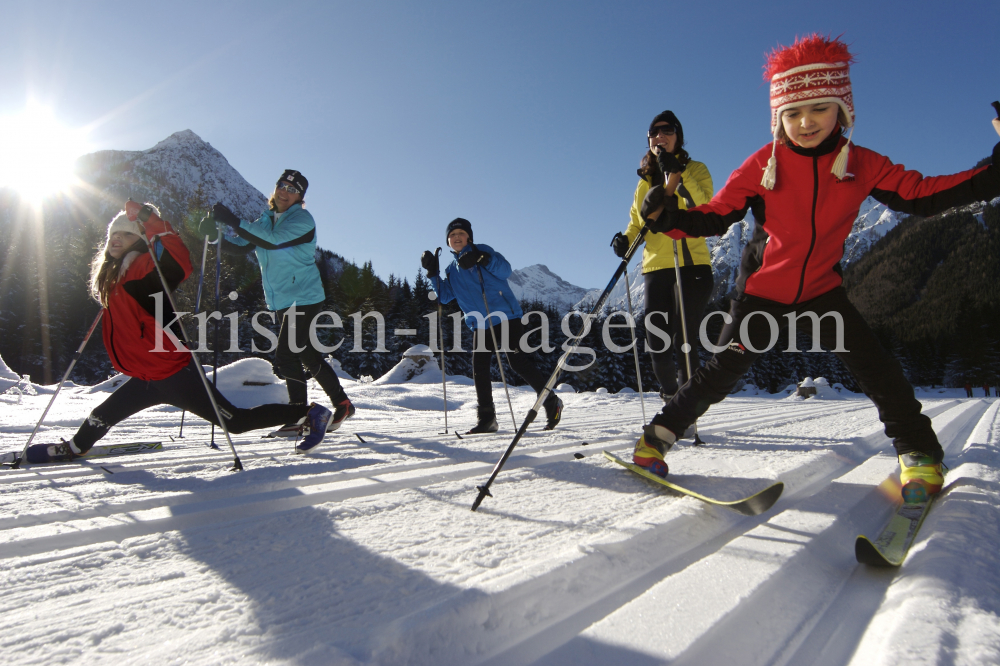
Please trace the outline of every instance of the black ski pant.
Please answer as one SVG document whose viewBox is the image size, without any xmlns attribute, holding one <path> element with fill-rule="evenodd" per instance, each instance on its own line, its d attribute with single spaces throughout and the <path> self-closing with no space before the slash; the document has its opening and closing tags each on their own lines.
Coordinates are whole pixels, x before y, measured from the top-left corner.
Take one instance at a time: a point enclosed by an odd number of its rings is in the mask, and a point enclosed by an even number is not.
<svg viewBox="0 0 1000 666">
<path fill-rule="evenodd" d="M 334 406 L 343 400 L 346 395 L 335 372 L 325 361 L 322 354 L 313 347 L 309 339 L 309 328 L 311 323 L 322 308 L 322 303 L 303 306 L 295 306 L 295 310 L 298 314 L 294 317 L 294 339 L 292 335 L 292 318 L 288 316 L 289 309 L 278 310 L 277 314 L 281 321 L 277 347 L 275 351 L 275 368 L 285 378 L 290 404 L 304 404 L 308 402 L 306 372 L 318 382 Z M 300 351 L 294 352 L 291 347 L 292 340 Z"/>
<path fill-rule="evenodd" d="M 142 410 L 161 404 L 168 404 L 190 412 L 216 425 L 220 424 L 193 362 L 166 379 L 155 381 L 145 381 L 131 377 L 92 412 L 78 430 L 73 440 L 77 447 L 84 451 L 88 450 L 116 424 Z M 308 411 L 308 407 L 303 405 L 267 404 L 247 409 L 235 407 L 215 387 L 211 387 L 216 402 L 230 432 L 237 434 L 257 429 L 293 423 L 304 417 Z"/>
<path fill-rule="evenodd" d="M 523 334 L 523 325 L 519 319 L 512 319 L 502 324 L 494 319 L 493 325 L 498 344 L 504 348 L 502 333 L 504 326 L 508 332 L 508 351 L 500 354 L 505 354 L 511 368 L 538 393 L 542 391 L 548 378 L 539 371 L 530 353 L 519 350 L 519 342 Z M 495 414 L 490 370 L 491 362 L 495 355 L 495 348 L 489 326 L 474 331 L 473 346 L 473 371 L 479 414 Z M 554 392 L 550 397 L 552 405 L 556 402 Z"/>
<path fill-rule="evenodd" d="M 843 351 L 835 353 L 876 406 L 887 436 L 891 438 L 898 454 L 920 452 L 941 461 L 943 452 L 927 416 L 921 414 L 921 406 L 898 361 L 884 349 L 858 311 L 850 302 L 843 287 L 838 287 L 810 301 L 790 306 L 744 294 L 730 305 L 732 321 L 723 328 L 717 346 L 729 345 L 725 350 L 715 354 L 704 367 L 696 371 L 693 376 L 654 418 L 652 422 L 666 427 L 675 433 L 681 433 L 712 405 L 723 400 L 760 355 L 749 348 L 763 352 L 777 335 L 764 313 L 769 314 L 778 326 L 788 326 L 785 314 L 814 312 L 819 318 L 819 339 L 823 348 L 833 351 L 836 347 L 836 323 L 833 316 L 823 316 L 828 313 L 839 313 L 843 322 Z M 797 328 L 810 336 L 809 350 L 812 346 L 813 320 L 804 316 L 797 320 Z M 740 332 L 745 325 L 746 336 Z"/>
<path fill-rule="evenodd" d="M 678 299 L 675 270 L 670 268 L 644 273 L 644 308 L 648 323 L 654 325 L 667 333 L 671 340 L 669 348 L 664 339 L 646 328 L 647 349 L 651 357 L 654 373 L 660 385 L 661 394 L 672 395 L 677 392 L 678 386 L 689 380 L 685 355 L 681 350 L 684 341 L 680 315 L 680 304 Z M 698 333 L 703 314 L 714 287 L 714 282 L 711 265 L 692 265 L 680 267 L 685 319 L 687 324 L 688 340 L 691 345 L 690 358 L 692 371 L 700 367 Z"/>
</svg>

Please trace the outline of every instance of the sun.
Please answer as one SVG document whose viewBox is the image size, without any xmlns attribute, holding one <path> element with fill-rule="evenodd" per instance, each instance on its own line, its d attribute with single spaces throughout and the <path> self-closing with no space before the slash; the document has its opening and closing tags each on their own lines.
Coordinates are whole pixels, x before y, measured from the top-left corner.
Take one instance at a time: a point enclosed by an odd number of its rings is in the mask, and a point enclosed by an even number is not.
<svg viewBox="0 0 1000 666">
<path fill-rule="evenodd" d="M 67 127 L 58 121 L 50 109 L 30 100 L 24 110 L 16 115 L 0 116 L 0 186 L 14 190 L 23 198 L 37 205 L 46 197 L 66 189 L 74 180 L 74 166 L 76 158 L 88 151 L 85 131 Z"/>
</svg>

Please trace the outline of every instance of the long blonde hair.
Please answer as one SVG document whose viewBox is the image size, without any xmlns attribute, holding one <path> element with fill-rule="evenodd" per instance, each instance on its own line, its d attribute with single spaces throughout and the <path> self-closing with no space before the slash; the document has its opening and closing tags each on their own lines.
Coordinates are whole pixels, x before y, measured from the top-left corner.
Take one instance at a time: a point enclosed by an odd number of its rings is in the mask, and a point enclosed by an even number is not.
<svg viewBox="0 0 1000 666">
<path fill-rule="evenodd" d="M 141 239 L 131 247 L 126 249 L 118 259 L 111 256 L 107 250 L 110 239 L 109 238 L 95 256 L 91 263 L 90 280 L 90 293 L 95 300 L 104 307 L 108 307 L 108 299 L 119 279 L 126 261 L 133 252 L 147 252 L 148 248 Z"/>
</svg>

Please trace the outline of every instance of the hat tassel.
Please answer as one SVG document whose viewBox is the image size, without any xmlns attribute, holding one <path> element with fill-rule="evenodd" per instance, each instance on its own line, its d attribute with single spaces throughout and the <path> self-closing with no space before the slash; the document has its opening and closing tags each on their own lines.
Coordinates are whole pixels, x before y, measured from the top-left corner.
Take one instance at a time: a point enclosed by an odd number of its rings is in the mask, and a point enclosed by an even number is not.
<svg viewBox="0 0 1000 666">
<path fill-rule="evenodd" d="M 849 148 L 853 131 L 853 126 L 851 126 L 848 139 L 835 160 L 830 172 L 839 180 L 841 180 L 846 176 L 847 170 Z"/>
<path fill-rule="evenodd" d="M 773 190 L 776 182 L 776 158 L 775 153 L 777 140 L 776 135 L 772 144 L 772 153 L 767 163 L 767 166 L 763 169 L 764 173 L 762 178 L 761 185 L 768 190 Z"/>
</svg>

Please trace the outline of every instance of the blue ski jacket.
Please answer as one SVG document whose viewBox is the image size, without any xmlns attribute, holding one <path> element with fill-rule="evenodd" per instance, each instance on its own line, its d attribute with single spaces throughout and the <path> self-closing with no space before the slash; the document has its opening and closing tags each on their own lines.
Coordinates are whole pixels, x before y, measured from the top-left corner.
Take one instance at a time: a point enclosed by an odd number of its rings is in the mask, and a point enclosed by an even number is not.
<svg viewBox="0 0 1000 666">
<path fill-rule="evenodd" d="M 481 251 L 491 254 L 489 262 L 481 269 L 482 285 L 480 281 L 480 267 L 464 269 L 458 266 L 457 259 L 472 249 L 473 245 L 469 244 L 459 253 L 452 252 L 454 259 L 443 271 L 445 277 L 435 276 L 430 279 L 443 304 L 457 300 L 459 306 L 464 312 L 467 326 L 474 331 L 478 329 L 487 327 L 483 297 L 484 291 L 493 320 L 500 320 L 495 313 L 502 312 L 509 319 L 519 319 L 524 315 L 517 298 L 513 294 L 507 279 L 512 272 L 511 264 L 499 253 L 489 246 L 482 244 L 474 245 Z"/>
<path fill-rule="evenodd" d="M 315 262 L 316 232 L 314 219 L 309 212 L 297 203 L 288 208 L 275 222 L 276 212 L 266 209 L 256 221 L 241 220 L 238 228 L 234 229 L 237 238 L 226 240 L 240 247 L 253 246 L 261 269 L 263 288 L 267 307 L 274 312 L 294 305 L 303 306 L 322 302 L 326 298 L 319 270 Z"/>
</svg>

